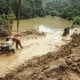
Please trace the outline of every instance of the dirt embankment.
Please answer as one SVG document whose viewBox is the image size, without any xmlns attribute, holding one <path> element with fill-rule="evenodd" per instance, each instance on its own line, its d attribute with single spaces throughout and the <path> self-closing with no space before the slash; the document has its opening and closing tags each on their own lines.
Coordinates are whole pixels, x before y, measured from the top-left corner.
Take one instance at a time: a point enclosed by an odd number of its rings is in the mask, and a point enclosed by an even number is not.
<svg viewBox="0 0 80 80">
<path fill-rule="evenodd" d="M 23 36 L 24 39 L 27 35 L 27 41 L 29 39 L 33 39 L 41 37 L 46 35 L 46 34 L 42 32 L 43 33 L 40 33 L 36 30 L 28 30 L 30 31 L 21 32 L 20 35 Z"/>
<path fill-rule="evenodd" d="M 6 77 L 0 79 L 1 80 L 80 80 L 80 34 L 76 36 L 73 36 L 73 38 L 71 42 L 64 46 L 62 46 L 58 52 L 54 52 L 53 54 L 53 52 L 49 53 L 46 55 L 44 55 L 40 57 L 35 57 L 32 59 L 28 61 L 28 62 L 21 66 L 20 67 L 16 72 L 6 75 Z"/>
</svg>

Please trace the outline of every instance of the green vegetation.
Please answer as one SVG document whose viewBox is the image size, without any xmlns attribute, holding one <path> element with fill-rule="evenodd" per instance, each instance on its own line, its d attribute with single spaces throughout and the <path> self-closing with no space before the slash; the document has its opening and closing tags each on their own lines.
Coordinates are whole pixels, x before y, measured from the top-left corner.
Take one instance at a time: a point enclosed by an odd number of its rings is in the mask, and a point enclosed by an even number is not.
<svg viewBox="0 0 80 80">
<path fill-rule="evenodd" d="M 21 5 L 21 18 L 23 19 L 27 19 L 37 17 L 43 17 L 47 15 L 58 16 L 63 17 L 61 18 L 65 18 L 71 20 L 75 17 L 78 16 L 80 16 L 80 0 L 22 0 Z M 17 18 L 18 14 L 18 0 L 0 0 L 0 15 L 3 14 L 7 14 L 11 12 L 15 14 Z"/>
<path fill-rule="evenodd" d="M 0 29 L 3 29 L 11 31 L 12 29 L 12 25 L 15 18 L 15 15 L 12 13 L 8 14 L 9 15 L 4 14 L 0 15 Z"/>
<path fill-rule="evenodd" d="M 22 18 L 30 18 L 39 17 L 37 16 L 41 17 L 45 16 L 45 12 L 42 5 L 42 0 L 23 0 L 22 3 Z"/>
<path fill-rule="evenodd" d="M 10 29 L 10 25 L 11 27 L 14 19 L 14 18 L 18 19 L 19 15 L 18 17 L 19 12 L 21 13 L 20 16 L 21 19 L 28 19 L 38 17 L 45 17 L 46 15 L 57 16 L 70 20 L 73 20 L 73 26 L 72 24 L 73 27 L 76 23 L 74 23 L 75 20 L 76 22 L 75 17 L 78 16 L 79 18 L 80 14 L 80 0 L 21 0 L 21 4 L 20 11 L 18 11 L 19 4 L 19 0 L 0 0 L 0 26 L 5 26 L 3 27 L 8 26 Z M 79 19 L 77 19 L 77 23 L 78 22 L 77 24 L 79 23 Z"/>
<path fill-rule="evenodd" d="M 46 0 L 45 1 L 45 6 L 47 14 L 54 16 L 61 16 L 59 17 L 65 18 L 71 20 L 75 17 L 78 16 L 80 16 L 80 0 L 48 0 L 50 1 Z"/>
<path fill-rule="evenodd" d="M 80 25 L 80 17 L 76 16 L 78 17 L 76 17 L 73 19 L 73 23 L 71 27 L 72 28 L 74 28 L 75 25 Z"/>
<path fill-rule="evenodd" d="M 27 19 L 37 17 L 39 17 L 37 16 L 41 17 L 45 16 L 45 11 L 42 4 L 42 0 L 22 0 L 21 5 L 21 18 L 23 19 Z M 0 14 L 8 14 L 8 12 L 16 13 L 15 14 L 17 19 L 18 13 L 18 1 L 20 0 L 0 0 Z"/>
</svg>

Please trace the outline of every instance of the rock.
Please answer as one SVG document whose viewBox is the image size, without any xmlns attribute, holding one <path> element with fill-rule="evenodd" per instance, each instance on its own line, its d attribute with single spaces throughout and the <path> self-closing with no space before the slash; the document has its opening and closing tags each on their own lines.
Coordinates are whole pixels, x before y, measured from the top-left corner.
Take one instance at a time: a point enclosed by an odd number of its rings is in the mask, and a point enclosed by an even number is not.
<svg viewBox="0 0 80 80">
<path fill-rule="evenodd" d="M 11 33 L 7 31 L 1 31 L 0 33 L 0 37 L 5 37 L 11 35 Z"/>
</svg>

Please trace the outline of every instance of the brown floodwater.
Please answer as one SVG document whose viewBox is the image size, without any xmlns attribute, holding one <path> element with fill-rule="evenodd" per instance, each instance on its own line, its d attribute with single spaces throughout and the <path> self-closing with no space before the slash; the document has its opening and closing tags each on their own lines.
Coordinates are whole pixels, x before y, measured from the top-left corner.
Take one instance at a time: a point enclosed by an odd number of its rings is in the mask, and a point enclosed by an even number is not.
<svg viewBox="0 0 80 80">
<path fill-rule="evenodd" d="M 15 54 L 11 54 L 7 53 L 9 54 L 4 54 L 0 55 L 0 77 L 3 77 L 7 74 L 15 70 L 26 61 L 30 59 L 35 56 L 40 56 L 45 54 L 49 52 L 57 51 L 60 46 L 66 43 L 67 42 L 62 41 L 62 35 L 61 37 L 62 31 L 57 31 L 56 33 L 52 34 L 46 34 L 46 36 L 41 37 L 34 39 L 33 38 L 28 40 L 27 41 L 27 36 L 26 36 L 23 38 L 21 38 L 22 42 L 22 43 L 24 47 L 23 49 L 16 50 L 16 53 Z M 70 39 L 69 35 L 67 38 Z"/>
<path fill-rule="evenodd" d="M 24 46 L 24 49 L 17 50 L 15 54 L 9 54 L 11 55 L 7 54 L 9 55 L 4 54 L 0 55 L 0 76 L 3 76 L 10 71 L 15 69 L 17 67 L 22 64 L 27 60 L 32 58 L 33 56 L 46 54 L 47 53 L 54 50 L 52 49 L 55 49 L 55 44 L 56 46 L 58 45 L 62 45 L 63 43 L 61 40 L 61 36 L 59 35 L 62 35 L 58 32 L 53 35 L 54 34 L 48 34 L 48 35 L 38 39 L 33 39 L 27 40 L 26 38 L 21 40 L 24 42 L 22 42 Z M 24 31 L 30 29 L 34 29 L 37 27 L 35 26 L 44 25 L 46 27 L 48 27 L 52 29 L 61 29 L 67 26 L 70 26 L 71 24 L 71 22 L 67 20 L 65 20 L 61 18 L 57 17 L 52 17 L 48 16 L 44 18 L 37 18 L 26 20 L 21 20 L 20 23 L 20 31 Z M 14 26 L 13 30 L 16 30 L 16 21 L 15 21 L 13 26 Z"/>
<path fill-rule="evenodd" d="M 31 19 L 24 20 L 20 20 L 20 26 L 19 30 L 21 31 L 25 31 L 30 29 L 34 29 L 40 25 L 42 25 L 46 27 L 48 27 L 52 29 L 61 29 L 68 26 L 71 26 L 71 21 L 66 20 L 59 17 L 55 17 L 48 16 L 41 18 L 40 17 Z M 15 20 L 13 27 L 14 25 L 13 30 L 16 31 L 17 24 L 16 26 L 16 22 L 17 23 Z"/>
</svg>

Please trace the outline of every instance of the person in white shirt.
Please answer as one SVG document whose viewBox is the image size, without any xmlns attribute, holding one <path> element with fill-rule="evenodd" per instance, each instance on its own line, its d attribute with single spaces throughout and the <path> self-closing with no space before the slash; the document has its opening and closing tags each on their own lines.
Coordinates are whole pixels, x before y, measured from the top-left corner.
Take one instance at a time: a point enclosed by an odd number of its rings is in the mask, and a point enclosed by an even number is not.
<svg viewBox="0 0 80 80">
<path fill-rule="evenodd" d="M 4 51 L 11 52 L 15 53 L 13 46 L 13 44 L 14 44 L 12 39 L 6 38 L 6 42 L 2 44 L 4 45 L 1 46 L 1 51 Z"/>
<path fill-rule="evenodd" d="M 10 50 L 11 49 L 13 48 L 13 44 L 14 44 L 12 39 L 10 39 L 6 38 L 5 46 L 6 45 L 8 45 Z"/>
</svg>

